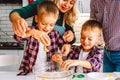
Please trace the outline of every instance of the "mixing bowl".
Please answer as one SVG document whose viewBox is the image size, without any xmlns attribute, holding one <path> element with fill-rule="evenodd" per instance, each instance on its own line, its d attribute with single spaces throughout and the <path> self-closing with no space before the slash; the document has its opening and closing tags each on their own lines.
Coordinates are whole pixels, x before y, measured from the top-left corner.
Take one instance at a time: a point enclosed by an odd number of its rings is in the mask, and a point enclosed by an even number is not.
<svg viewBox="0 0 120 80">
<path fill-rule="evenodd" d="M 33 69 L 33 73 L 35 74 L 36 78 L 36 80 L 71 80 L 72 75 L 74 74 L 74 70 L 73 69 L 69 70 L 62 70 L 58 64 L 51 62 L 46 62 L 45 64 L 41 64 L 38 66 L 36 66 L 38 67 Z"/>
</svg>

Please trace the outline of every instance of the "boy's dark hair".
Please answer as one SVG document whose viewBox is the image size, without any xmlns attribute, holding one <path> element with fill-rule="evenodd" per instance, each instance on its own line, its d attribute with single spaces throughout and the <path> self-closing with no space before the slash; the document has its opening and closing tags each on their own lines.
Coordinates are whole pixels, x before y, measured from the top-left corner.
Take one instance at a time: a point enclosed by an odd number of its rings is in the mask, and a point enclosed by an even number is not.
<svg viewBox="0 0 120 80">
<path fill-rule="evenodd" d="M 88 29 L 92 29 L 97 28 L 100 30 L 102 30 L 102 24 L 99 22 L 95 20 L 87 20 L 82 26 L 82 31 L 84 28 L 84 30 Z"/>
<path fill-rule="evenodd" d="M 57 6 L 54 2 L 50 1 L 46 0 L 48 1 L 44 1 L 38 4 L 37 9 L 37 15 L 41 16 L 44 14 L 53 14 L 54 16 L 58 15 L 57 16 L 59 15 L 59 10 Z M 41 15 L 39 15 L 39 14 L 40 14 Z"/>
</svg>

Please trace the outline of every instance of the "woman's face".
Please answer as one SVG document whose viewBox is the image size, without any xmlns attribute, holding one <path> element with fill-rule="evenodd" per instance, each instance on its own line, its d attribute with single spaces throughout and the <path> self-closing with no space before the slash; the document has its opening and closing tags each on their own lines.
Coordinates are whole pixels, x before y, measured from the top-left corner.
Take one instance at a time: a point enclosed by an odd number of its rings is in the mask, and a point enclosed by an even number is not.
<svg viewBox="0 0 120 80">
<path fill-rule="evenodd" d="M 74 5 L 76 0 L 63 0 L 60 2 L 59 9 L 60 11 L 64 13 L 72 9 Z"/>
</svg>

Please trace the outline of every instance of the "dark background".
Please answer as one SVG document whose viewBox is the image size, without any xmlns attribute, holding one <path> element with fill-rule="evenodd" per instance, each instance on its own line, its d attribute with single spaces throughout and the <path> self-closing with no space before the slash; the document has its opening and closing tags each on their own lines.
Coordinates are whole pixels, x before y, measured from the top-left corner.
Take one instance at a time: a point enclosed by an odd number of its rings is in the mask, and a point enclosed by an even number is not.
<svg viewBox="0 0 120 80">
<path fill-rule="evenodd" d="M 22 4 L 22 0 L 0 0 L 0 3 L 7 3 L 5 4 L 10 3 L 14 3 L 12 4 L 17 3 L 18 3 Z"/>
</svg>

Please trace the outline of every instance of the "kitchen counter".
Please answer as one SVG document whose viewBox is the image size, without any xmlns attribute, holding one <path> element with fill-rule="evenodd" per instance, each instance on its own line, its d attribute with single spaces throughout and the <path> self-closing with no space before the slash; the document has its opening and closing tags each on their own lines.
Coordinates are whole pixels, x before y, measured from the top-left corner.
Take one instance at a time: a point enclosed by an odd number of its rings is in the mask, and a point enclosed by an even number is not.
<svg viewBox="0 0 120 80">
<path fill-rule="evenodd" d="M 0 74 L 0 80 L 37 80 L 34 74 L 32 73 L 27 74 L 29 75 L 21 76 L 15 76 L 19 73 L 17 72 L 5 72 L 1 71 Z M 70 80 L 90 80 L 86 77 L 88 76 L 86 74 L 84 78 L 76 78 Z M 113 78 L 119 77 L 120 73 L 116 72 L 118 73 L 113 73 L 115 72 L 111 73 L 105 73 L 108 74 L 115 74 L 117 76 L 115 77 Z M 111 78 L 110 78 L 108 79 L 104 79 L 105 80 L 116 80 Z M 48 79 L 50 80 L 57 80 L 55 79 Z M 102 79 L 98 79 L 98 80 L 102 80 Z M 47 79 L 43 79 L 46 80 L 47 80 Z M 79 74 L 79 73 L 78 72 L 78 74 Z M 77 75 L 77 74 L 76 73 L 76 75 Z M 96 79 L 95 78 L 95 80 L 96 80 Z"/>
</svg>

